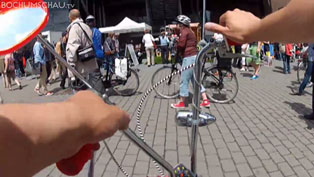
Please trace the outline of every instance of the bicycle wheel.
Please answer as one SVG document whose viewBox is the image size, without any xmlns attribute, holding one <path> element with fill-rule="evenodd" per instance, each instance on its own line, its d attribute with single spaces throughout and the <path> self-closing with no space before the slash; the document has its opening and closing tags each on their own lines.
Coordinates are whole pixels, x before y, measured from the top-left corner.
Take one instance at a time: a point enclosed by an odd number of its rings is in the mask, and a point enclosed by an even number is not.
<svg viewBox="0 0 314 177">
<path fill-rule="evenodd" d="M 305 75 L 306 69 L 307 67 L 305 62 L 301 62 L 298 64 L 297 71 L 297 79 L 299 83 L 302 83 L 303 80 Z"/>
<path fill-rule="evenodd" d="M 203 77 L 202 82 L 203 86 L 205 87 L 207 96 L 214 102 L 217 103 L 227 103 L 233 100 L 236 96 L 238 92 L 239 87 L 237 78 L 235 74 L 230 70 L 217 67 L 212 67 L 214 68 L 206 68 L 204 72 L 205 73 Z"/>
<path fill-rule="evenodd" d="M 180 82 L 180 76 L 181 75 L 177 74 L 161 84 L 156 88 L 155 89 L 156 94 L 163 98 L 170 99 L 171 99 L 175 98 L 179 96 Z M 160 68 L 153 74 L 151 82 L 152 86 L 156 85 L 155 84 L 174 72 L 178 70 L 179 69 L 174 68 L 173 70 L 171 66 L 162 66 L 164 67 Z"/>
<path fill-rule="evenodd" d="M 128 72 L 128 76 L 127 80 L 123 80 L 115 75 L 112 76 L 112 81 L 113 89 L 118 95 L 125 96 L 130 96 L 135 94 L 139 87 L 139 77 L 136 71 L 130 68 Z"/>
</svg>

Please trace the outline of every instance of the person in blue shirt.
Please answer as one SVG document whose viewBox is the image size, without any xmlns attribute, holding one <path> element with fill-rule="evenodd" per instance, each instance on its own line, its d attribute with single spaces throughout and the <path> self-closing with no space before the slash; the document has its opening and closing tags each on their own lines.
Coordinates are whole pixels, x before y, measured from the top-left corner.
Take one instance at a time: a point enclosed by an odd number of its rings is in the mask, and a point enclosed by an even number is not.
<svg viewBox="0 0 314 177">
<path fill-rule="evenodd" d="M 102 48 L 102 34 L 96 26 L 96 21 L 94 16 L 90 15 L 85 20 L 87 25 L 92 29 L 93 35 L 92 40 L 93 38 L 93 43 L 94 49 L 96 53 L 96 58 L 102 62 L 100 63 L 102 63 L 105 57 L 104 52 Z"/>
<path fill-rule="evenodd" d="M 162 62 L 163 64 L 167 64 L 169 63 L 168 59 L 169 55 L 168 44 L 169 46 L 169 40 L 167 35 L 166 37 L 164 30 L 161 34 L 161 36 L 159 37 L 161 49 Z"/>
<path fill-rule="evenodd" d="M 47 71 L 46 64 L 47 60 L 44 51 L 44 49 L 41 43 L 37 40 L 33 47 L 34 59 L 34 64 L 40 68 L 40 78 L 34 90 L 38 95 L 43 95 L 50 96 L 54 93 L 48 91 L 47 86 L 46 79 L 47 81 Z M 42 88 L 43 92 L 41 90 Z"/>
</svg>

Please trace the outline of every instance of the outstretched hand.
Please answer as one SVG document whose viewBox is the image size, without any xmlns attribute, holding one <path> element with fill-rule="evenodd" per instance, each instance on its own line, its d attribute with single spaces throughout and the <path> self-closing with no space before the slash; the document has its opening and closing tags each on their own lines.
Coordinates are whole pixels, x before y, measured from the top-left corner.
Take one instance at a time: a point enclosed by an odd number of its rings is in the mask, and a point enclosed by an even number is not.
<svg viewBox="0 0 314 177">
<path fill-rule="evenodd" d="M 86 129 L 88 133 L 86 135 L 85 144 L 91 143 L 92 144 L 112 136 L 118 130 L 123 130 L 127 129 L 129 124 L 130 118 L 128 114 L 117 107 L 106 104 L 100 97 L 89 91 L 81 91 L 71 98 L 68 101 L 74 104 L 76 108 L 80 113 L 80 118 L 82 122 L 82 126 Z"/>
<path fill-rule="evenodd" d="M 253 15 L 252 13 L 244 11 L 237 9 L 236 9 L 232 11 L 228 11 L 220 17 L 220 19 L 219 24 L 213 23 L 210 22 L 205 24 L 205 29 L 216 33 L 220 33 L 224 35 L 229 39 L 235 42 L 240 43 L 247 43 L 254 42 L 256 37 L 256 32 L 259 27 L 260 29 L 260 23 L 261 19 Z"/>
</svg>

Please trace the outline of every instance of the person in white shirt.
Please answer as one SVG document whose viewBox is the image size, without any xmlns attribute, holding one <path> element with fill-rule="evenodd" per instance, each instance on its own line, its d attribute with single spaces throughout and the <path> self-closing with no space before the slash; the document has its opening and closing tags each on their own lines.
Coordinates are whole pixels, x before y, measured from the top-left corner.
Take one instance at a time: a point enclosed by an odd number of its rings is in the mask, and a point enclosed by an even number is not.
<svg viewBox="0 0 314 177">
<path fill-rule="evenodd" d="M 147 64 L 149 68 L 152 65 L 150 64 L 155 65 L 154 50 L 154 42 L 155 40 L 152 35 L 151 35 L 149 30 L 145 30 L 145 33 L 142 40 L 142 43 L 144 43 L 147 56 Z"/>
</svg>

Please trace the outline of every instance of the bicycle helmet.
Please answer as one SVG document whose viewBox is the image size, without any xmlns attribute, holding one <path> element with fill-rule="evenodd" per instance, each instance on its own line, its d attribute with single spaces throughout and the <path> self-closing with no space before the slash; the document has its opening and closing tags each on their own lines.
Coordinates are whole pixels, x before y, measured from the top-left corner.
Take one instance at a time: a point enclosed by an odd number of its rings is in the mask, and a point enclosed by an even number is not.
<svg viewBox="0 0 314 177">
<path fill-rule="evenodd" d="M 94 21 L 95 19 L 95 17 L 91 15 L 89 15 L 86 19 L 86 21 Z"/>
<path fill-rule="evenodd" d="M 177 15 L 176 22 L 177 22 L 182 24 L 186 26 L 190 26 L 191 20 L 190 18 L 184 15 L 179 15 L 178 17 Z"/>
</svg>

